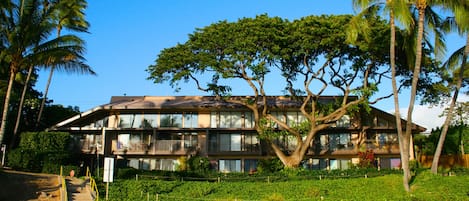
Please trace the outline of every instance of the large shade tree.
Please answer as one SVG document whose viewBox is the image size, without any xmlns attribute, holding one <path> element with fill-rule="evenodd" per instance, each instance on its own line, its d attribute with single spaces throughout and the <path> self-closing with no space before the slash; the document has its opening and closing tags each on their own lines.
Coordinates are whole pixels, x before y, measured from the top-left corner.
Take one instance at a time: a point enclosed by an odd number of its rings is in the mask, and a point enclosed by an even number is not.
<svg viewBox="0 0 469 201">
<path fill-rule="evenodd" d="M 167 82 L 177 90 L 181 87 L 180 82 L 194 82 L 199 90 L 215 95 L 228 102 L 239 104 L 244 106 L 253 112 L 256 129 L 262 138 L 269 142 L 271 148 L 286 167 L 294 168 L 298 167 L 315 136 L 321 131 L 332 126 L 346 114 L 358 108 L 359 104 L 366 107 L 373 95 L 372 103 L 382 98 L 374 95 L 378 86 L 390 71 L 388 65 L 388 46 L 389 36 L 388 25 L 378 19 L 369 19 L 372 34 L 368 37 L 359 37 L 354 46 L 346 42 L 346 26 L 352 17 L 348 15 L 334 16 L 308 16 L 291 22 L 280 18 L 262 15 L 255 18 L 244 18 L 234 22 L 222 21 L 197 30 L 190 35 L 187 42 L 162 50 L 158 56 L 155 64 L 148 67 L 149 79 L 158 84 Z M 292 125 L 286 123 L 272 113 L 273 108 L 269 104 L 269 98 L 272 94 L 271 88 L 279 89 L 283 78 L 284 94 L 298 101 L 301 112 L 306 121 Z M 296 147 L 288 153 L 274 141 L 281 135 L 295 140 Z M 243 98 L 231 97 L 235 82 L 237 87 L 247 86 L 253 93 Z M 339 97 L 328 104 L 320 101 L 320 97 L 331 92 Z M 281 131 L 277 132 L 270 125 L 277 124 Z"/>
</svg>

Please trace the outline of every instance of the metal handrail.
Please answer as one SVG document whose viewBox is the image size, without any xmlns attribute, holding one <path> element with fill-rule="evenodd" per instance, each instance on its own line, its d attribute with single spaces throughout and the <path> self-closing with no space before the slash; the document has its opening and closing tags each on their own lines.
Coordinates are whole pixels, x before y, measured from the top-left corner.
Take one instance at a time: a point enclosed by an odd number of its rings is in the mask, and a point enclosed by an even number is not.
<svg viewBox="0 0 469 201">
<path fill-rule="evenodd" d="M 96 181 L 95 180 L 91 175 L 91 171 L 90 171 L 89 167 L 87 167 L 86 176 L 87 177 L 90 179 L 90 186 L 92 193 L 93 194 L 96 201 L 99 201 L 99 193 Z"/>
<path fill-rule="evenodd" d="M 60 169 L 60 173 L 59 177 L 61 181 L 61 201 L 68 201 L 67 187 L 66 184 L 65 176 L 63 174 L 63 166 L 61 166 Z"/>
</svg>

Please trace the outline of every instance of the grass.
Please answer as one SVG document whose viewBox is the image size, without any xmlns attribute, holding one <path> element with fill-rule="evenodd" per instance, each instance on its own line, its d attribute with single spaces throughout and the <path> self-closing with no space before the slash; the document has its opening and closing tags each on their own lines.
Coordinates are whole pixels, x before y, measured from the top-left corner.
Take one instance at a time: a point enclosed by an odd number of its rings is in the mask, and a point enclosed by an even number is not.
<svg viewBox="0 0 469 201">
<path fill-rule="evenodd" d="M 265 182 L 224 182 L 218 183 L 214 182 L 180 181 L 142 180 L 137 181 L 133 180 L 118 180 L 111 184 L 109 195 L 110 200 L 157 200 L 205 200 L 233 200 L 240 201 L 261 200 L 272 201 L 295 200 L 381 200 L 409 200 L 416 201 L 449 200 L 453 201 L 464 200 L 469 200 L 469 175 L 453 176 L 436 176 L 428 172 L 419 173 L 411 185 L 412 192 L 408 193 L 402 188 L 402 175 L 388 175 L 371 178 L 361 178 L 326 180 L 295 180 L 269 183 Z M 104 189 L 99 192 L 106 192 Z"/>
</svg>

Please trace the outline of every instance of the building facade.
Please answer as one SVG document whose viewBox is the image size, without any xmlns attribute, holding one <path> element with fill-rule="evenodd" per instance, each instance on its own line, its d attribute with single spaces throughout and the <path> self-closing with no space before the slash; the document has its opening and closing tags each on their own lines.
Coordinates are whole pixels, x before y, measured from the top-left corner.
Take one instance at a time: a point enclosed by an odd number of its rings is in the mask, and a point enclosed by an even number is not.
<svg viewBox="0 0 469 201">
<path fill-rule="evenodd" d="M 267 143 L 259 138 L 255 128 L 253 113 L 248 109 L 239 105 L 222 101 L 210 96 L 117 96 L 111 98 L 110 103 L 92 109 L 59 123 L 49 130 L 66 131 L 72 134 L 75 147 L 91 161 L 104 157 L 116 157 L 118 166 L 149 170 L 176 170 L 179 158 L 183 157 L 200 156 L 208 158 L 213 169 L 225 172 L 246 172 L 255 170 L 260 159 L 271 158 L 275 156 Z M 358 163 L 358 153 L 370 149 L 377 159 L 377 165 L 382 168 L 397 168 L 400 164 L 399 148 L 395 125 L 395 116 L 372 107 L 370 111 L 361 110 L 355 114 L 346 114 L 333 126 L 320 132 L 311 144 L 302 164 L 306 169 L 347 169 L 351 164 Z M 290 104 L 294 102 L 285 97 L 276 96 L 271 98 L 276 106 L 270 113 L 290 125 L 303 121 L 304 119 L 296 104 Z M 279 137 L 275 143 L 287 151 L 295 148 L 295 141 L 287 137 Z M 426 129 L 414 124 L 413 133 L 421 132 Z"/>
</svg>

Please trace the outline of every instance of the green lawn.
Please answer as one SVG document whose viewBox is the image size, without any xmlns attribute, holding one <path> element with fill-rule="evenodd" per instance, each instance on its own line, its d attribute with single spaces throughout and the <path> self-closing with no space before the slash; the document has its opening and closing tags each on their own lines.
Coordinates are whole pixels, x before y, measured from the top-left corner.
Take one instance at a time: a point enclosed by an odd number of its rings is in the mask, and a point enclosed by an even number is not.
<svg viewBox="0 0 469 201">
<path fill-rule="evenodd" d="M 274 201 L 289 200 L 397 200 L 429 201 L 433 200 L 437 201 L 446 200 L 456 201 L 461 200 L 469 200 L 469 175 L 453 176 L 435 176 L 426 171 L 417 176 L 411 186 L 412 192 L 407 194 L 403 188 L 401 175 L 389 175 L 370 178 L 361 178 L 326 180 L 295 180 L 269 183 L 265 182 L 223 182 L 219 183 L 215 182 L 173 181 L 149 180 L 118 180 L 110 184 L 109 197 L 110 200 L 124 200 L 128 201 L 135 200 L 157 200 L 161 201 L 168 200 L 234 200 L 238 201 L 261 200 L 270 200 Z M 106 191 L 102 187 L 101 196 Z"/>
</svg>

